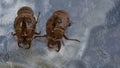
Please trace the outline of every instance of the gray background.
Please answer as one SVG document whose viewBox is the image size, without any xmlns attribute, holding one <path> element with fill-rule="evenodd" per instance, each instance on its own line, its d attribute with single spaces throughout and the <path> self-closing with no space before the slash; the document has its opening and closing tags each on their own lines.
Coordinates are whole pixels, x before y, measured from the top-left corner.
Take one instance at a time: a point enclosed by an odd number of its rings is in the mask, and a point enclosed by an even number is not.
<svg viewBox="0 0 120 68">
<path fill-rule="evenodd" d="M 119 55 L 120 49 L 119 45 L 120 43 L 120 32 L 119 28 L 120 16 L 120 1 L 118 0 L 0 0 L 0 68 L 15 68 L 19 67 L 24 68 L 120 68 L 120 53 Z M 80 43 L 72 41 L 69 41 L 64 39 L 65 45 L 66 46 L 62 46 L 62 47 L 59 53 L 58 53 L 53 50 L 48 49 L 46 45 L 47 41 L 45 38 L 37 39 L 33 40 L 31 49 L 27 50 L 19 48 L 17 45 L 16 37 L 11 36 L 11 32 L 14 32 L 13 25 L 14 20 L 17 15 L 16 14 L 18 9 L 23 6 L 29 6 L 34 10 L 35 16 L 36 18 L 39 11 L 41 12 L 40 21 L 37 25 L 36 30 L 37 32 L 42 31 L 42 35 L 46 33 L 45 30 L 45 26 L 47 19 L 51 16 L 53 12 L 57 10 L 62 9 L 66 11 L 70 14 L 70 18 L 72 22 L 72 26 L 67 29 L 66 34 L 68 37 L 73 38 L 79 39 L 81 41 Z"/>
</svg>

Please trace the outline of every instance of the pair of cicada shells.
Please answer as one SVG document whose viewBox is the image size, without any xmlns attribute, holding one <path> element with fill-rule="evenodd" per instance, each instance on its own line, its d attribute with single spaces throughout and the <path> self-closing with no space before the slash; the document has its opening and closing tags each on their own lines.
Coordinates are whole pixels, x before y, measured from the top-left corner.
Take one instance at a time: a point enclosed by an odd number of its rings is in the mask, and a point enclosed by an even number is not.
<svg viewBox="0 0 120 68">
<path fill-rule="evenodd" d="M 64 46 L 64 43 L 62 39 L 63 37 L 67 40 L 71 40 L 75 41 L 80 42 L 80 41 L 76 39 L 72 39 L 68 38 L 65 34 L 66 29 L 70 26 L 71 26 L 71 22 L 69 17 L 70 17 L 68 13 L 66 11 L 62 10 L 58 10 L 53 13 L 51 17 L 47 20 L 46 27 L 46 34 L 44 35 L 40 35 L 40 33 L 35 32 L 36 26 L 36 25 L 39 21 L 40 11 L 38 14 L 37 20 L 34 16 L 34 13 L 32 9 L 30 7 L 26 6 L 25 6 L 21 8 L 20 8 L 17 13 L 17 17 L 15 18 L 14 25 L 15 33 L 12 32 L 13 37 L 14 36 L 16 35 L 18 44 L 18 46 L 23 48 L 24 47 L 26 48 L 24 49 L 29 49 L 31 46 L 32 41 L 34 38 L 41 37 L 46 37 L 47 41 L 48 39 L 47 46 L 50 48 L 54 48 L 52 47 L 56 46 L 58 47 L 56 51 L 59 52 L 61 48 L 61 46 L 62 42 Z M 35 34 L 38 35 L 34 37 Z"/>
</svg>

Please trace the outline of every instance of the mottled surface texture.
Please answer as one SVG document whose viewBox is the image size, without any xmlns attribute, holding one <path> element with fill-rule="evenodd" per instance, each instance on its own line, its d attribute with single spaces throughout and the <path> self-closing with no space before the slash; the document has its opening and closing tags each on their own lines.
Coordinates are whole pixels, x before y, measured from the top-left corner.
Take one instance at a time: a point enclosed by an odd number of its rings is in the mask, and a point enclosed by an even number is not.
<svg viewBox="0 0 120 68">
<path fill-rule="evenodd" d="M 0 0 L 0 68 L 120 68 L 120 23 L 120 0 Z M 70 14 L 70 18 L 72 22 L 72 26 L 67 29 L 66 34 L 68 37 L 73 38 L 79 39 L 81 41 L 80 43 L 72 41 L 69 41 L 64 39 L 65 46 L 62 46 L 62 47 L 59 53 L 52 49 L 48 49 L 47 46 L 47 40 L 44 38 L 37 39 L 32 41 L 32 47 L 28 50 L 20 48 L 17 45 L 16 37 L 13 37 L 10 33 L 14 31 L 13 26 L 14 18 L 15 18 L 17 14 L 17 10 L 23 6 L 28 6 L 30 7 L 34 10 L 36 18 L 39 11 L 41 12 L 40 21 L 37 25 L 36 30 L 37 32 L 41 31 L 42 33 L 41 32 L 42 35 L 46 33 L 45 30 L 45 26 L 47 19 L 51 16 L 53 12 L 57 10 L 62 9 L 66 11 Z"/>
</svg>

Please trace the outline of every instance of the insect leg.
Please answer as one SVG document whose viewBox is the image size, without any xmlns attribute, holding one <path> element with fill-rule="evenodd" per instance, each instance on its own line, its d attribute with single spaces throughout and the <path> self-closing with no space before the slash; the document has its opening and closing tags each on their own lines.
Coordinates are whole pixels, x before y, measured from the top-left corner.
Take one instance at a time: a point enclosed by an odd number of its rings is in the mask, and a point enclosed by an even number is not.
<svg viewBox="0 0 120 68">
<path fill-rule="evenodd" d="M 28 44 L 28 47 L 24 49 L 30 49 L 31 45 L 32 44 Z"/>
<path fill-rule="evenodd" d="M 55 51 L 59 52 L 61 48 L 61 42 L 59 41 L 57 42 L 58 46 L 58 50 Z"/>
<path fill-rule="evenodd" d="M 61 41 L 63 45 L 64 47 L 65 45 L 63 40 L 62 39 Z"/>
<path fill-rule="evenodd" d="M 48 40 L 47 46 L 49 47 L 47 48 L 52 48 L 50 45 L 50 43 L 53 41 Z"/>
<path fill-rule="evenodd" d="M 47 37 L 47 35 L 42 35 L 44 36 L 36 36 L 33 38 L 42 37 Z"/>
<path fill-rule="evenodd" d="M 75 39 L 71 39 L 69 38 L 65 35 L 63 35 L 66 40 L 70 40 L 80 42 L 79 40 Z"/>
<path fill-rule="evenodd" d="M 11 31 L 11 35 L 15 36 L 17 34 L 12 32 Z"/>
<path fill-rule="evenodd" d="M 39 33 L 35 32 L 34 34 L 39 35 L 41 34 L 41 30 Z"/>
<path fill-rule="evenodd" d="M 40 12 L 38 12 L 38 15 L 36 23 L 40 22 L 39 21 Z"/>
<path fill-rule="evenodd" d="M 23 48 L 20 44 L 18 41 L 18 47 Z"/>
</svg>

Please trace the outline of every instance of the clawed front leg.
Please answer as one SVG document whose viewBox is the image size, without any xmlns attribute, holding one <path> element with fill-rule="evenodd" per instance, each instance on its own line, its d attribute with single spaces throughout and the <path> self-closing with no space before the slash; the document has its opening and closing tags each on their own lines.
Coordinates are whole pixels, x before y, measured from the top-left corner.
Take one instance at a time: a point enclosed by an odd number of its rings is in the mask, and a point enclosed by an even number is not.
<svg viewBox="0 0 120 68">
<path fill-rule="evenodd" d="M 58 49 L 55 51 L 59 52 L 61 48 L 61 42 L 59 41 L 57 42 L 58 46 Z"/>
<path fill-rule="evenodd" d="M 30 49 L 31 45 L 32 44 L 28 44 L 28 47 L 24 49 Z"/>
<path fill-rule="evenodd" d="M 19 48 L 23 48 L 20 44 L 18 41 L 18 46 Z"/>
<path fill-rule="evenodd" d="M 11 31 L 11 35 L 15 36 L 17 34 L 12 32 Z"/>
<path fill-rule="evenodd" d="M 51 45 L 51 41 L 49 40 L 47 44 L 48 48 L 52 48 L 53 47 L 49 45 Z"/>
<path fill-rule="evenodd" d="M 34 34 L 39 35 L 41 34 L 41 30 L 39 33 L 35 32 Z"/>
<path fill-rule="evenodd" d="M 65 45 L 63 40 L 62 39 L 61 41 L 63 45 L 64 47 Z"/>
<path fill-rule="evenodd" d="M 70 40 L 80 42 L 79 40 L 75 39 L 71 39 L 64 35 L 64 37 L 66 40 Z"/>
</svg>

